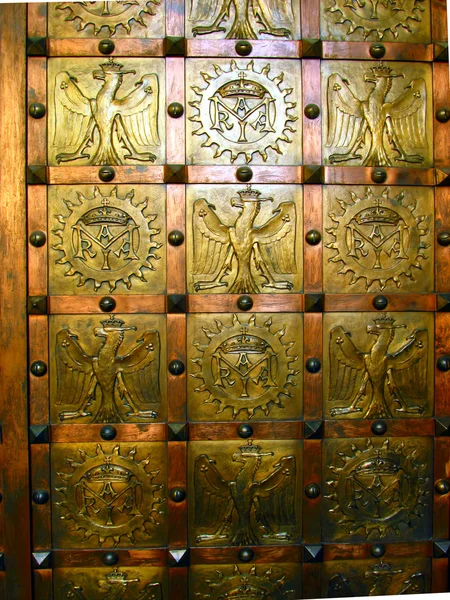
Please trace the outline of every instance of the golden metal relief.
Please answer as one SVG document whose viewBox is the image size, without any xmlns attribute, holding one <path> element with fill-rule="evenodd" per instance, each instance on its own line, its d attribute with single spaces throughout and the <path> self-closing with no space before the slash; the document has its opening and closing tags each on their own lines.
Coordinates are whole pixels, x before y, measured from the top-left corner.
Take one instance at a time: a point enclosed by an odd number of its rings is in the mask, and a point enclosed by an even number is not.
<svg viewBox="0 0 450 600">
<path fill-rule="evenodd" d="M 166 418 L 165 359 L 166 352 L 165 317 L 161 315 L 122 315 L 114 314 L 109 317 L 93 316 L 55 316 L 50 318 L 50 341 L 52 369 L 50 394 L 52 422 L 90 423 L 145 422 L 161 421 Z"/>
<path fill-rule="evenodd" d="M 110 443 L 97 444 L 53 444 L 52 449 L 52 462 L 54 494 L 53 521 L 53 541 L 56 547 L 68 548 L 125 547 L 131 546 L 138 547 L 161 546 L 167 543 L 167 514 L 165 500 L 166 493 L 164 484 L 167 474 L 167 448 L 165 443 L 124 443 L 115 445 Z"/>
<path fill-rule="evenodd" d="M 192 224 L 191 235 L 187 237 L 188 259 L 188 289 L 190 293 L 200 292 L 209 293 L 266 293 L 301 292 L 302 281 L 302 187 L 272 186 L 260 185 L 256 188 L 249 185 L 244 189 L 240 186 L 201 185 L 188 187 L 187 202 L 187 222 Z"/>
<path fill-rule="evenodd" d="M 207 59 L 187 59 L 186 64 L 186 79 L 193 84 L 188 92 L 188 102 L 193 109 L 187 121 L 187 159 L 190 164 L 225 164 L 229 162 L 239 164 L 251 163 L 258 164 L 301 164 L 301 133 L 299 129 L 298 116 L 294 110 L 301 95 L 300 65 L 291 61 L 272 60 L 270 64 L 258 59 L 250 61 L 218 59 L 214 65 Z"/>
<path fill-rule="evenodd" d="M 250 419 L 255 416 L 258 420 L 300 418 L 302 411 L 302 381 L 301 377 L 302 351 L 302 318 L 300 314 L 243 315 L 218 314 L 214 315 L 188 315 L 188 340 L 192 340 L 188 348 L 188 418 L 193 421 L 222 421 L 226 419 Z"/>
<path fill-rule="evenodd" d="M 163 164 L 165 159 L 165 132 L 164 117 L 165 89 L 165 72 L 164 59 L 131 58 L 123 60 L 123 64 L 110 57 L 105 63 L 91 58 L 54 58 L 49 60 L 49 96 L 52 100 L 49 107 L 49 165 L 65 163 L 84 165 Z"/>
<path fill-rule="evenodd" d="M 432 93 L 430 65 L 422 63 L 380 63 L 376 66 L 369 62 L 339 61 L 327 61 L 322 63 L 323 82 L 322 89 L 322 103 L 326 110 L 322 136 L 324 164 L 358 166 L 414 166 L 431 167 L 433 163 L 433 152 Z"/>
<path fill-rule="evenodd" d="M 164 293 L 166 264 L 165 239 L 165 187 L 156 185 L 136 186 L 49 186 L 49 229 L 52 233 L 52 243 L 49 250 L 49 289 L 51 295 L 89 294 L 93 291 L 100 293 Z"/>
<path fill-rule="evenodd" d="M 391 313 L 375 316 L 370 313 L 335 313 L 324 315 L 324 355 L 328 357 L 324 375 L 324 409 L 326 418 L 368 418 L 373 419 L 384 418 L 429 417 L 433 415 L 433 356 L 434 318 L 432 313 Z"/>
<path fill-rule="evenodd" d="M 417 293 L 432 292 L 434 288 L 434 189 L 422 187 L 388 187 L 384 188 L 355 186 L 327 186 L 324 190 L 324 228 L 326 232 L 324 256 L 324 291 L 333 293 L 346 292 L 359 293 L 379 291 Z"/>
</svg>

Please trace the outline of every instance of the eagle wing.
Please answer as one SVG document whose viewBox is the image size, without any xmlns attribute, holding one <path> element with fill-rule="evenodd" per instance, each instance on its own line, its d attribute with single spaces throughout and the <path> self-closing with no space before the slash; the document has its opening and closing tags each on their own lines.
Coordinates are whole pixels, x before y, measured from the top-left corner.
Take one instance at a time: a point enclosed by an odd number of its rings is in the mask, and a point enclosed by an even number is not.
<svg viewBox="0 0 450 600">
<path fill-rule="evenodd" d="M 346 333 L 342 327 L 338 326 L 331 331 L 330 338 L 330 377 L 328 397 L 329 402 L 338 402 L 346 403 L 350 401 L 359 387 L 363 375 L 365 370 L 364 357 L 363 353 L 359 352 L 351 340 L 348 333 Z"/>
<path fill-rule="evenodd" d="M 229 231 L 228 227 L 224 225 L 215 212 L 215 207 L 207 202 L 205 199 L 199 199 L 195 201 L 193 208 L 193 224 L 194 256 L 193 275 L 217 274 L 223 265 L 230 244 Z"/>
<path fill-rule="evenodd" d="M 292 4 L 292 0 L 253 0 L 253 11 L 256 18 L 261 17 L 272 27 L 276 28 L 282 25 L 293 24 L 294 18 Z"/>
<path fill-rule="evenodd" d="M 425 81 L 422 79 L 413 79 L 405 89 L 405 92 L 397 98 L 394 102 L 385 104 L 384 108 L 386 116 L 391 118 L 396 133 L 402 142 L 407 144 L 409 147 L 422 148 L 426 146 L 426 138 L 425 134 L 426 122 L 426 104 L 427 94 Z"/>
<path fill-rule="evenodd" d="M 84 352 L 78 342 L 78 336 L 67 329 L 63 329 L 57 333 L 56 340 L 56 351 L 55 349 L 57 368 L 57 389 L 56 404 L 61 405 L 75 405 L 80 406 L 87 396 L 91 381 L 95 376 L 93 372 L 92 358 Z"/>
<path fill-rule="evenodd" d="M 327 95 L 328 117 L 328 131 L 326 147 L 347 147 L 353 144 L 358 133 L 363 116 L 361 101 L 357 99 L 351 90 L 348 81 L 344 79 L 338 74 L 333 74 L 329 77 Z"/>
<path fill-rule="evenodd" d="M 224 480 L 215 466 L 215 461 L 210 459 L 207 455 L 200 455 L 195 459 L 194 476 L 195 502 L 195 527 L 217 528 L 219 524 L 223 521 L 231 496 L 228 482 Z"/>
<path fill-rule="evenodd" d="M 138 406 L 148 403 L 156 403 L 161 402 L 161 395 L 159 385 L 160 345 L 159 333 L 156 331 L 145 331 L 142 336 L 136 341 L 137 345 L 127 354 L 121 357 L 116 357 L 116 362 L 118 369 L 122 374 L 123 379 L 127 389 Z"/>
<path fill-rule="evenodd" d="M 145 74 L 135 85 L 135 89 L 122 99 L 115 99 L 114 102 L 119 111 L 121 121 L 128 137 L 133 144 L 139 146 L 156 146 L 160 145 L 160 140 L 158 130 L 159 88 L 158 76 L 155 74 Z M 118 130 L 119 139 L 122 139 L 119 125 Z"/>
<path fill-rule="evenodd" d="M 275 470 L 270 475 L 260 482 L 254 482 L 253 486 L 255 490 L 254 497 L 258 499 L 259 508 L 270 525 L 276 528 L 282 525 L 296 525 L 295 506 L 296 461 L 294 456 L 285 456 L 274 466 Z"/>
<path fill-rule="evenodd" d="M 163 600 L 162 588 L 160 583 L 148 583 L 143 589 L 140 594 L 137 600 Z"/>
<path fill-rule="evenodd" d="M 196 22 L 197 21 L 202 22 L 206 21 L 210 22 L 214 22 L 221 12 L 229 15 L 230 6 L 231 4 L 230 0 L 191 0 L 191 7 L 189 15 L 189 20 Z"/>
<path fill-rule="evenodd" d="M 392 370 L 396 384 L 401 392 L 406 393 L 409 398 L 427 398 L 427 367 L 428 347 L 429 343 L 428 338 L 428 332 L 425 328 L 420 330 L 416 330 L 409 336 L 406 344 L 396 352 L 387 356 L 387 367 Z"/>
<path fill-rule="evenodd" d="M 81 144 L 87 133 L 93 117 L 92 108 L 92 104 L 96 100 L 89 100 L 82 92 L 76 84 L 77 79 L 66 72 L 60 72 L 56 76 L 54 96 L 55 104 L 55 131 L 53 143 L 59 150 L 68 150 L 76 148 Z"/>
<path fill-rule="evenodd" d="M 293 274 L 297 272 L 295 252 L 296 222 L 296 210 L 295 203 L 291 202 L 282 202 L 273 212 L 274 216 L 266 223 L 262 226 L 253 229 L 255 240 L 258 244 L 263 259 L 267 266 L 276 273 L 281 274 Z"/>
</svg>

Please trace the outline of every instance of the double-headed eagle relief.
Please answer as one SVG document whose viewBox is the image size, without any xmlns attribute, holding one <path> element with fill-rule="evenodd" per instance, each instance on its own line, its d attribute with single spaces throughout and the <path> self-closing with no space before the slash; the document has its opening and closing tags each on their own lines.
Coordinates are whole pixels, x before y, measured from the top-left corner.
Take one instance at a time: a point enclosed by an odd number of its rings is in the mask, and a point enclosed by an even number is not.
<svg viewBox="0 0 450 600">
<path fill-rule="evenodd" d="M 64 58 L 51 61 L 50 83 L 52 81 L 53 109 L 49 129 L 50 159 L 52 164 L 113 165 L 160 162 L 164 159 L 162 140 L 164 136 L 160 105 L 164 93 L 163 66 L 158 60 L 128 59 L 126 66 L 111 58 L 106 62 L 98 64 L 94 59 L 77 59 L 69 64 Z M 146 68 L 156 68 L 158 72 L 144 72 Z"/>
</svg>

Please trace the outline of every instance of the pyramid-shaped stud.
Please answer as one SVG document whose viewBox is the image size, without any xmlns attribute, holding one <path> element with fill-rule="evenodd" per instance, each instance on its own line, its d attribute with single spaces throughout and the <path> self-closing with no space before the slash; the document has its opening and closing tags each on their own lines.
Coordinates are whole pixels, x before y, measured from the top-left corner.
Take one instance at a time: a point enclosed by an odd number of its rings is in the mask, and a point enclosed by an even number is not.
<svg viewBox="0 0 450 600">
<path fill-rule="evenodd" d="M 26 47 L 28 56 L 47 56 L 47 38 L 40 36 L 32 36 L 27 38 L 27 43 Z"/>
<path fill-rule="evenodd" d="M 439 417 L 435 419 L 435 435 L 438 436 L 449 436 L 450 434 L 450 418 L 444 417 Z"/>
<path fill-rule="evenodd" d="M 185 165 L 169 164 L 164 166 L 164 183 L 186 183 L 186 169 Z"/>
<path fill-rule="evenodd" d="M 303 57 L 316 58 L 322 58 L 322 44 L 321 40 L 317 39 L 303 39 L 302 41 Z"/>
<path fill-rule="evenodd" d="M 449 312 L 450 310 L 450 294 L 438 294 L 437 297 L 437 310 L 441 312 Z"/>
<path fill-rule="evenodd" d="M 33 552 L 32 555 L 33 569 L 50 569 L 52 566 L 52 556 L 51 552 Z"/>
<path fill-rule="evenodd" d="M 319 420 L 315 421 L 305 421 L 304 426 L 304 435 L 305 439 L 323 439 L 323 421 Z"/>
<path fill-rule="evenodd" d="M 168 441 L 188 441 L 188 425 L 185 423 L 168 423 Z"/>
<path fill-rule="evenodd" d="M 5 571 L 5 565 L 4 554 L 2 553 L 0 553 L 0 571 Z"/>
<path fill-rule="evenodd" d="M 47 296 L 33 296 L 28 298 L 27 306 L 28 314 L 33 315 L 43 315 L 47 314 Z"/>
<path fill-rule="evenodd" d="M 440 42 L 441 43 L 434 43 L 434 60 L 438 62 L 448 62 L 449 58 L 448 51 L 448 45 L 449 44 Z"/>
<path fill-rule="evenodd" d="M 435 169 L 436 177 L 436 183 L 437 185 L 446 186 L 450 185 L 450 169 L 446 168 L 437 168 Z"/>
<path fill-rule="evenodd" d="M 324 312 L 324 294 L 305 294 L 305 312 Z"/>
<path fill-rule="evenodd" d="M 314 562 L 323 562 L 323 545 L 305 545 L 303 548 L 303 553 L 304 561 L 309 563 Z"/>
<path fill-rule="evenodd" d="M 186 39 L 183 37 L 167 36 L 164 41 L 164 51 L 166 56 L 186 56 Z"/>
<path fill-rule="evenodd" d="M 324 174 L 323 169 L 320 165 L 305 165 L 303 168 L 303 177 L 304 183 L 311 184 L 319 184 L 323 183 Z"/>
<path fill-rule="evenodd" d="M 29 438 L 30 444 L 49 443 L 49 433 L 47 425 L 39 425 L 35 426 L 30 426 L 29 431 Z"/>
<path fill-rule="evenodd" d="M 173 294 L 167 296 L 167 313 L 187 313 L 187 296 L 183 294 Z"/>
<path fill-rule="evenodd" d="M 45 165 L 27 165 L 27 173 L 26 177 L 27 181 L 27 184 L 37 185 L 42 184 L 47 184 L 47 171 Z"/>
<path fill-rule="evenodd" d="M 436 558 L 446 558 L 450 557 L 450 541 L 446 540 L 441 540 L 443 541 L 435 541 L 433 544 L 433 556 Z"/>
<path fill-rule="evenodd" d="M 190 556 L 189 549 L 169 549 L 169 567 L 185 567 L 189 566 L 190 562 Z"/>
</svg>

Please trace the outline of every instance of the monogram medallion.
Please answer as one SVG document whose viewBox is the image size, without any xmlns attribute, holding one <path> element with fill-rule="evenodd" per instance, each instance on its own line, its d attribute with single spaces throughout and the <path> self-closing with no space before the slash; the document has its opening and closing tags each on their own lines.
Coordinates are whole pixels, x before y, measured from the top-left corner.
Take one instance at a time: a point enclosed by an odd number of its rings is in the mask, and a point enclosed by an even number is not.
<svg viewBox="0 0 450 600">
<path fill-rule="evenodd" d="M 196 421 L 235 419 L 250 419 L 254 416 L 261 420 L 277 418 L 300 418 L 302 411 L 302 382 L 299 367 L 302 363 L 302 322 L 301 315 L 288 314 L 243 316 L 220 314 L 215 316 L 201 315 L 188 315 L 188 340 L 192 340 L 192 346 L 188 350 L 188 403 L 189 419 Z"/>
<path fill-rule="evenodd" d="M 431 292 L 434 288 L 434 203 L 433 189 L 428 188 L 371 188 L 339 186 L 329 186 L 324 191 L 325 250 L 324 255 L 324 289 L 328 292 L 350 292 L 354 293 L 383 291 L 388 292 Z"/>
<path fill-rule="evenodd" d="M 329 358 L 325 367 L 324 388 L 324 409 L 327 418 L 367 418 L 371 419 L 429 417 L 433 415 L 433 359 L 434 319 L 432 313 L 391 313 L 375 316 L 369 313 L 336 313 L 324 315 L 324 352 Z"/>
<path fill-rule="evenodd" d="M 48 61 L 50 106 L 49 115 L 49 164 L 56 165 L 63 163 L 83 165 L 163 164 L 165 159 L 165 136 L 164 113 L 165 89 L 165 68 L 163 59 L 124 59 L 124 65 L 111 58 L 105 62 L 90 58 L 77 58 L 73 59 L 53 58 Z"/>
<path fill-rule="evenodd" d="M 383 538 L 401 541 L 428 539 L 431 533 L 432 490 L 433 462 L 431 440 L 422 438 L 411 438 L 327 440 L 325 445 L 326 451 L 324 461 L 324 528 L 326 541 L 365 541 Z"/>
<path fill-rule="evenodd" d="M 213 66 L 209 60 L 188 60 L 186 64 L 188 81 L 193 82 L 189 94 L 189 104 L 194 108 L 187 122 L 187 155 L 189 164 L 212 164 L 234 162 L 241 164 L 252 162 L 256 164 L 295 164 L 301 161 L 301 134 L 294 109 L 301 94 L 301 82 L 299 66 L 275 59 L 269 64 L 259 60 L 249 62 L 220 59 Z"/>
<path fill-rule="evenodd" d="M 113 445 L 109 442 L 102 445 L 86 444 L 81 447 L 77 444 L 54 444 L 52 456 L 53 476 L 55 493 L 53 521 L 54 544 L 64 548 L 89 547 L 134 546 L 165 545 L 167 532 L 164 482 L 166 474 L 166 448 L 164 443 L 146 443 Z"/>
<path fill-rule="evenodd" d="M 166 411 L 165 392 L 165 332 L 164 315 L 120 315 L 114 314 L 108 319 L 99 317 L 55 316 L 50 318 L 50 329 L 52 374 L 50 383 L 51 415 L 53 422 L 108 423 L 158 421 L 164 420 Z"/>
<path fill-rule="evenodd" d="M 49 270 L 49 284 L 50 294 L 88 294 L 94 291 L 100 293 L 126 293 L 130 291 L 136 293 L 163 293 L 165 288 L 165 249 L 162 244 L 165 239 L 165 191 L 163 186 L 120 186 L 112 188 L 105 186 L 98 187 L 84 186 L 50 186 L 49 191 L 49 229 L 52 233 Z"/>
<path fill-rule="evenodd" d="M 322 105 L 327 107 L 322 132 L 323 156 L 326 165 L 369 166 L 392 166 L 401 167 L 414 166 L 431 167 L 433 163 L 432 91 L 430 66 L 424 63 L 380 63 L 376 66 L 369 62 L 339 61 L 328 61 L 322 64 L 323 83 L 322 88 Z"/>
<path fill-rule="evenodd" d="M 188 198 L 187 219 L 192 225 L 192 233 L 187 239 L 188 254 L 189 292 L 254 294 L 265 293 L 300 292 L 302 284 L 302 193 L 300 187 L 272 186 L 261 186 L 257 189 L 248 184 L 245 190 L 236 186 L 230 187 L 205 185 L 188 187 Z"/>
</svg>

